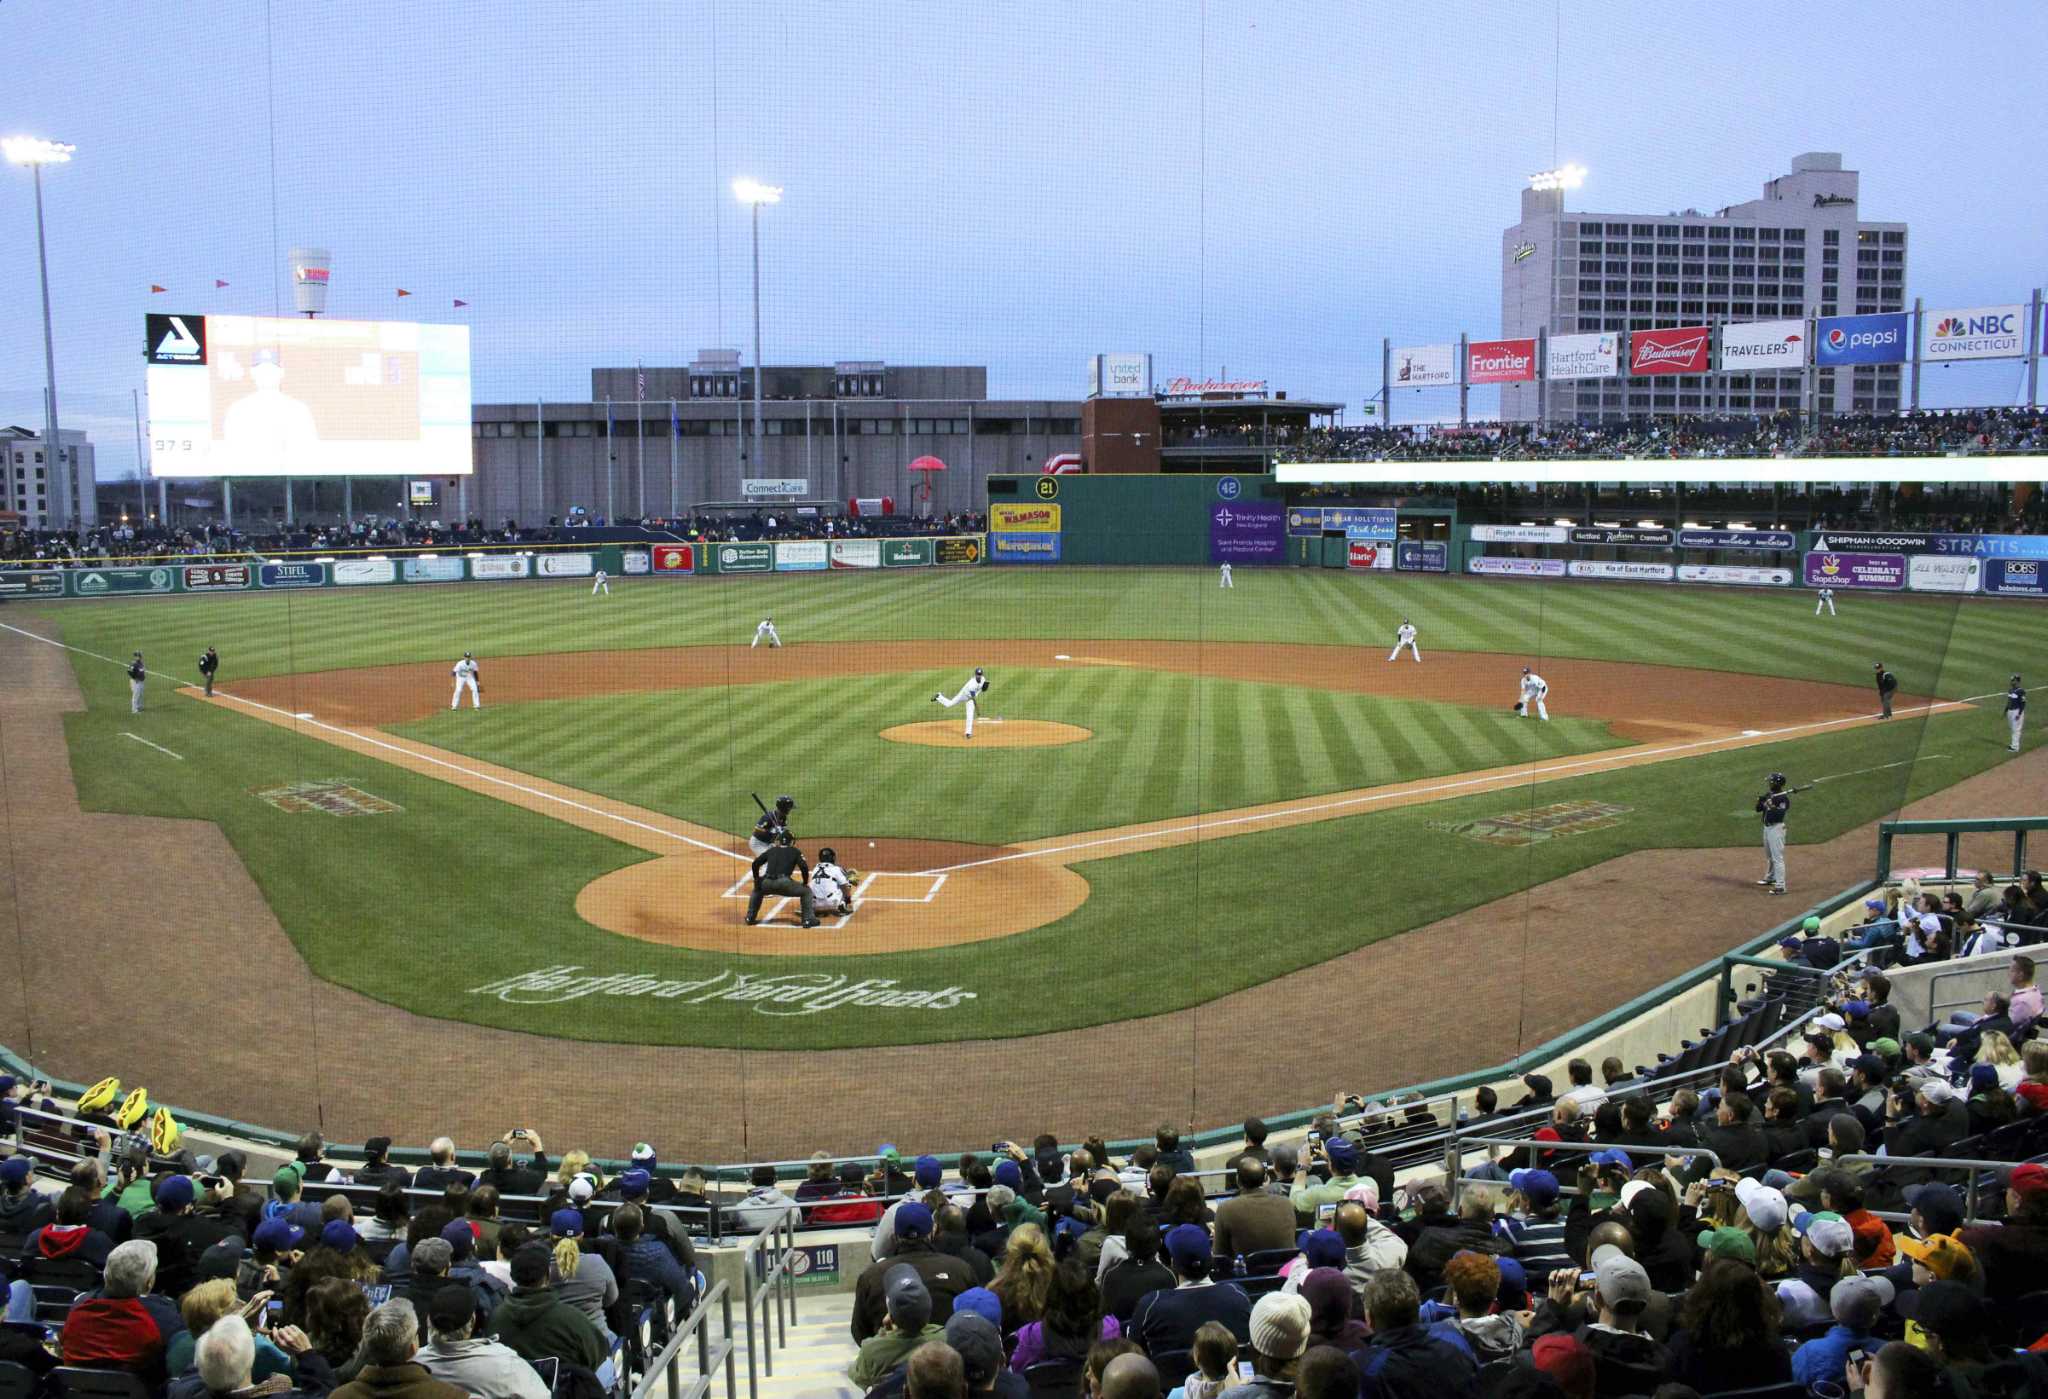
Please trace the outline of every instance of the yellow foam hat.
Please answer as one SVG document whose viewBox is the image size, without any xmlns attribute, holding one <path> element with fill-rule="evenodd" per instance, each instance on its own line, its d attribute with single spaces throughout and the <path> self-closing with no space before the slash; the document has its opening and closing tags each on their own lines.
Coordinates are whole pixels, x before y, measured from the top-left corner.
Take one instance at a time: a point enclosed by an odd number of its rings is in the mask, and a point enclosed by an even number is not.
<svg viewBox="0 0 2048 1399">
<path fill-rule="evenodd" d="M 78 1099 L 78 1109 L 82 1112 L 92 1112 L 103 1111 L 112 1104 L 121 1091 L 121 1083 L 118 1077 L 106 1077 L 94 1084 L 83 1092 Z"/>
<path fill-rule="evenodd" d="M 133 1129 L 148 1113 L 149 1108 L 146 1088 L 139 1086 L 128 1093 L 115 1115 L 116 1125 L 125 1130 Z"/>
<path fill-rule="evenodd" d="M 174 1153 L 182 1136 L 182 1130 L 173 1118 L 167 1107 L 158 1106 L 150 1118 L 149 1135 L 152 1152 L 158 1156 L 168 1156 Z"/>
</svg>

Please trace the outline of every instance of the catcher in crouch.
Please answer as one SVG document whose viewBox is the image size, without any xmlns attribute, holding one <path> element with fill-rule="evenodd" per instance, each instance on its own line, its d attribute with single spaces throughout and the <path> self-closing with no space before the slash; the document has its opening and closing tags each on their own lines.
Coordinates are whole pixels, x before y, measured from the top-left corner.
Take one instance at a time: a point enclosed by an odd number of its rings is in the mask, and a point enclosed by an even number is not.
<svg viewBox="0 0 2048 1399">
<path fill-rule="evenodd" d="M 854 890 L 859 878 L 858 872 L 844 869 L 836 863 L 836 851 L 829 846 L 819 850 L 817 863 L 812 866 L 809 881 L 813 897 L 814 910 L 819 914 L 847 914 L 852 912 Z"/>
</svg>

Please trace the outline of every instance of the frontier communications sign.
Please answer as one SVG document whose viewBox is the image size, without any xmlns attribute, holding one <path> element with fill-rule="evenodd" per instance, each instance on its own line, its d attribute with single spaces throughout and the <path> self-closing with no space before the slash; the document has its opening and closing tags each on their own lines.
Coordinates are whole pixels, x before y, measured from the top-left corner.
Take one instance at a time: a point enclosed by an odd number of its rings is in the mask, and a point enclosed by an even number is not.
<svg viewBox="0 0 2048 1399">
<path fill-rule="evenodd" d="M 1533 381 L 1536 376 L 1536 341 L 1532 338 L 1468 342 L 1467 351 L 1467 382 L 1474 385 Z"/>
</svg>

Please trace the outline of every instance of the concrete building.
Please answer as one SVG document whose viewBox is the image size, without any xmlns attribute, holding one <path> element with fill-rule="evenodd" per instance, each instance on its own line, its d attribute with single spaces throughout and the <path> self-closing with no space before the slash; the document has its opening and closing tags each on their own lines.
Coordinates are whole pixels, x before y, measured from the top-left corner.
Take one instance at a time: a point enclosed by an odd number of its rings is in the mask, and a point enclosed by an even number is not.
<svg viewBox="0 0 2048 1399">
<path fill-rule="evenodd" d="M 61 462 L 46 461 L 46 443 L 40 431 L 14 426 L 0 429 L 0 499 L 0 510 L 18 514 L 24 527 L 35 529 L 70 529 L 90 527 L 98 523 L 95 483 L 94 450 L 84 431 L 59 428 Z"/>
<path fill-rule="evenodd" d="M 1662 214 L 1566 212 L 1563 190 L 1524 190 L 1520 221 L 1502 234 L 1502 336 L 1602 332 L 1906 310 L 1907 225 L 1861 219 L 1858 172 L 1844 169 L 1839 153 L 1814 152 L 1793 157 L 1790 172 L 1765 182 L 1762 197 L 1704 215 L 1695 210 Z M 1801 408 L 1801 371 L 1564 381 L 1501 387 L 1501 418 L 1526 421 L 1538 417 L 1539 393 L 1548 391 L 1543 413 L 1552 420 L 1591 421 L 1657 415 L 1767 413 Z M 1899 365 L 1815 371 L 1812 407 L 1822 413 L 1896 412 L 1901 404 Z"/>
</svg>

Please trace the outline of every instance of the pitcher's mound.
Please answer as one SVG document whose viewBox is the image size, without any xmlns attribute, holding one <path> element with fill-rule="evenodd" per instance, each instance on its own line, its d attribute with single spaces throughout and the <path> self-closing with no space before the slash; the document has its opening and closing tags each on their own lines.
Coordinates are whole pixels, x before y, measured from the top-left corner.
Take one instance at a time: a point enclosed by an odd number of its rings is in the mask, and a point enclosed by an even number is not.
<svg viewBox="0 0 2048 1399">
<path fill-rule="evenodd" d="M 996 720 L 984 717 L 978 719 L 974 738 L 966 738 L 961 720 L 928 721 L 899 725 L 882 731 L 881 737 L 892 742 L 954 748 L 1009 748 L 1055 746 L 1079 742 L 1093 737 L 1092 730 L 1060 722 L 1029 720 Z"/>
</svg>

